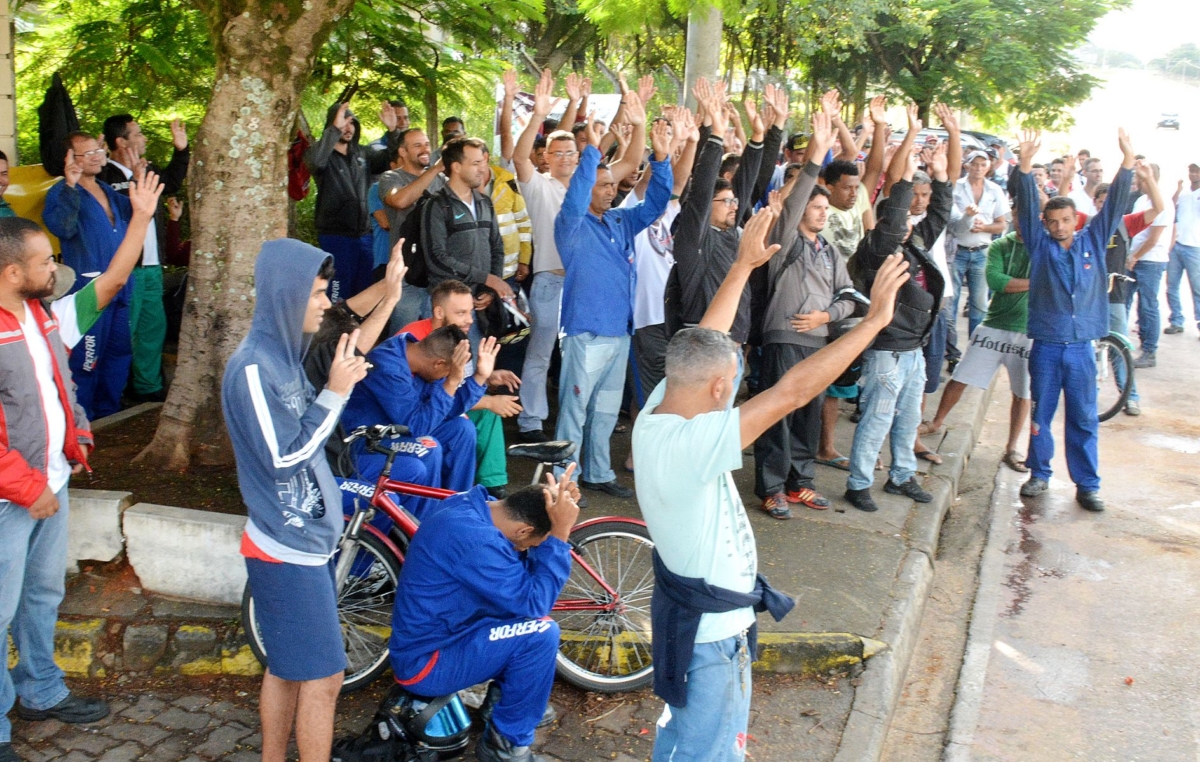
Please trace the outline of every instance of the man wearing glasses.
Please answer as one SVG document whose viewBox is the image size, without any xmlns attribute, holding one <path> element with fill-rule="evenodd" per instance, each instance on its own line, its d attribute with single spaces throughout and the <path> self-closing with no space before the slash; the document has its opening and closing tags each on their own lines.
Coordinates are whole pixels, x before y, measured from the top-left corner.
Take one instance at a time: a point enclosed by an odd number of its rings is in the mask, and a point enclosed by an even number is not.
<svg viewBox="0 0 1200 762">
<path fill-rule="evenodd" d="M 78 274 L 71 293 L 78 291 L 107 269 L 124 237 L 132 211 L 129 200 L 98 179 L 107 162 L 105 150 L 94 136 L 77 131 L 67 137 L 63 180 L 50 188 L 46 195 L 43 218 L 46 228 L 60 240 L 63 261 Z M 84 336 L 70 355 L 70 366 L 77 388 L 77 400 L 92 421 L 120 410 L 122 393 L 128 380 L 132 359 L 130 328 L 130 307 L 135 283 L 131 278 L 113 300 L 109 307 Z"/>
<path fill-rule="evenodd" d="M 1098 212 L 1094 202 L 1095 189 L 1104 181 L 1104 176 L 1101 158 L 1089 158 L 1084 162 L 1083 169 L 1084 183 L 1082 187 L 1077 187 L 1071 190 L 1068 196 L 1075 204 L 1078 211 L 1083 212 L 1090 219 Z"/>
</svg>

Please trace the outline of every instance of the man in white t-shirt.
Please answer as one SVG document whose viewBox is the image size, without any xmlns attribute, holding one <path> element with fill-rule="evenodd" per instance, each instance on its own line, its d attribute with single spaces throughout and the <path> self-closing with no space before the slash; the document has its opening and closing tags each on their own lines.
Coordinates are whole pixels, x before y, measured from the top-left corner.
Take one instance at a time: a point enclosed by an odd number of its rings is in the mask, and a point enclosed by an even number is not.
<svg viewBox="0 0 1200 762">
<path fill-rule="evenodd" d="M 1138 329 L 1142 352 L 1134 361 L 1134 368 L 1151 368 L 1156 366 L 1156 355 L 1161 325 L 1159 309 L 1159 292 L 1169 259 L 1175 215 L 1174 205 L 1167 201 L 1163 210 L 1149 227 L 1131 240 L 1128 267 L 1137 282 L 1127 293 L 1127 305 L 1131 307 L 1135 293 L 1138 301 Z M 1139 196 L 1133 207 L 1133 213 L 1142 212 L 1151 207 L 1148 195 Z M 1157 182 L 1160 176 L 1160 167 L 1156 164 L 1149 164 Z"/>
<path fill-rule="evenodd" d="M 1082 185 L 1076 183 L 1067 196 L 1075 203 L 1077 211 L 1086 214 L 1089 220 L 1096 214 L 1097 210 L 1094 202 L 1095 190 L 1104 180 L 1102 161 L 1098 158 L 1081 159 L 1082 163 L 1082 176 L 1084 181 Z M 1084 152 L 1080 152 L 1081 157 Z"/>
<path fill-rule="evenodd" d="M 669 702 L 657 726 L 654 759 L 701 759 L 717 762 L 745 759 L 756 607 L 774 593 L 758 576 L 754 535 L 731 473 L 742 465 L 742 451 L 779 420 L 823 392 L 891 320 L 896 291 L 909 274 L 897 256 L 880 269 L 871 296 L 871 310 L 858 327 L 792 368 L 778 383 L 737 408 L 731 407 L 738 367 L 738 347 L 728 336 L 749 273 L 779 249 L 764 242 L 775 215 L 768 207 L 754 216 L 746 227 L 735 262 L 697 327 L 682 330 L 672 338 L 667 352 L 665 381 L 656 388 L 635 424 L 633 436 L 638 499 L 656 548 L 656 587 L 652 605 L 655 649 L 655 691 Z M 686 604 L 679 595 L 703 587 L 706 595 L 688 595 Z M 698 601 L 723 600 L 719 608 Z M 661 648 L 673 658 L 660 663 Z"/>
<path fill-rule="evenodd" d="M 1188 186 L 1181 180 L 1175 196 L 1177 214 L 1175 232 L 1175 241 L 1170 251 L 1167 273 L 1167 298 L 1170 309 L 1169 325 L 1163 330 L 1167 334 L 1183 333 L 1184 317 L 1183 308 L 1180 298 L 1180 287 L 1186 271 L 1192 296 L 1193 316 L 1200 328 L 1200 164 L 1192 163 L 1188 165 Z"/>
</svg>

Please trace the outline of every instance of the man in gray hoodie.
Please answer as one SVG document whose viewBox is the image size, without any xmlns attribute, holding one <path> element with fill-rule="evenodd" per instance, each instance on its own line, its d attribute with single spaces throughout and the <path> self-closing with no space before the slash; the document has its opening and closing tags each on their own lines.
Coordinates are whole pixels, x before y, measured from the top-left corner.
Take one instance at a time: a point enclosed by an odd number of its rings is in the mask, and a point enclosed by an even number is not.
<svg viewBox="0 0 1200 762">
<path fill-rule="evenodd" d="M 239 487 L 249 515 L 241 545 L 268 663 L 260 698 L 263 762 L 284 762 L 293 725 L 302 759 L 328 759 L 332 743 L 334 713 L 346 663 L 337 615 L 332 560 L 343 522 L 340 493 L 324 454 L 327 441 L 355 384 L 365 377 L 368 364 L 354 352 L 358 331 L 340 338 L 325 388 L 318 394 L 306 378 L 302 359 L 330 304 L 325 292 L 334 273 L 330 254 L 290 238 L 266 241 L 255 263 L 257 297 L 251 330 L 229 360 L 222 383 L 222 405 L 237 464 Z"/>
</svg>

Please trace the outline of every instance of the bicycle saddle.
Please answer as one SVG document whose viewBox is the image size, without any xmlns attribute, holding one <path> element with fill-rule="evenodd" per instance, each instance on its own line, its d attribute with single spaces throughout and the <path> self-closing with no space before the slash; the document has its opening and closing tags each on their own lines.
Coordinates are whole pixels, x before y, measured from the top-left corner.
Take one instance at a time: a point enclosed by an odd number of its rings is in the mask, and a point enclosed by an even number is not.
<svg viewBox="0 0 1200 762">
<path fill-rule="evenodd" d="M 575 450 L 575 444 L 570 441 L 550 441 L 537 443 L 519 444 L 510 445 L 507 449 L 508 455 L 512 456 L 528 458 L 541 463 L 559 464 L 569 459 Z"/>
</svg>

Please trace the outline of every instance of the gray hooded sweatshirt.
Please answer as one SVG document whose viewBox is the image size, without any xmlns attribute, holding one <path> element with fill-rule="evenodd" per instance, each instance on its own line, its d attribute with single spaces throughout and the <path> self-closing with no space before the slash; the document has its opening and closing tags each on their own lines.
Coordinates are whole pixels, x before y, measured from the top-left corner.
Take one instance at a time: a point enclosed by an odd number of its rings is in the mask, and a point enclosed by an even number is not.
<svg viewBox="0 0 1200 762">
<path fill-rule="evenodd" d="M 309 566 L 325 564 L 334 552 L 343 522 L 339 489 L 326 460 L 324 445 L 336 428 L 346 398 L 326 389 L 317 394 L 305 375 L 302 359 L 311 338 L 302 333 L 304 316 L 314 281 L 328 254 L 301 241 L 280 238 L 264 243 L 255 266 L 256 306 L 250 331 L 227 363 L 222 386 L 223 413 L 236 458 L 239 487 L 248 511 L 246 535 L 264 553 L 285 563 Z"/>
</svg>

